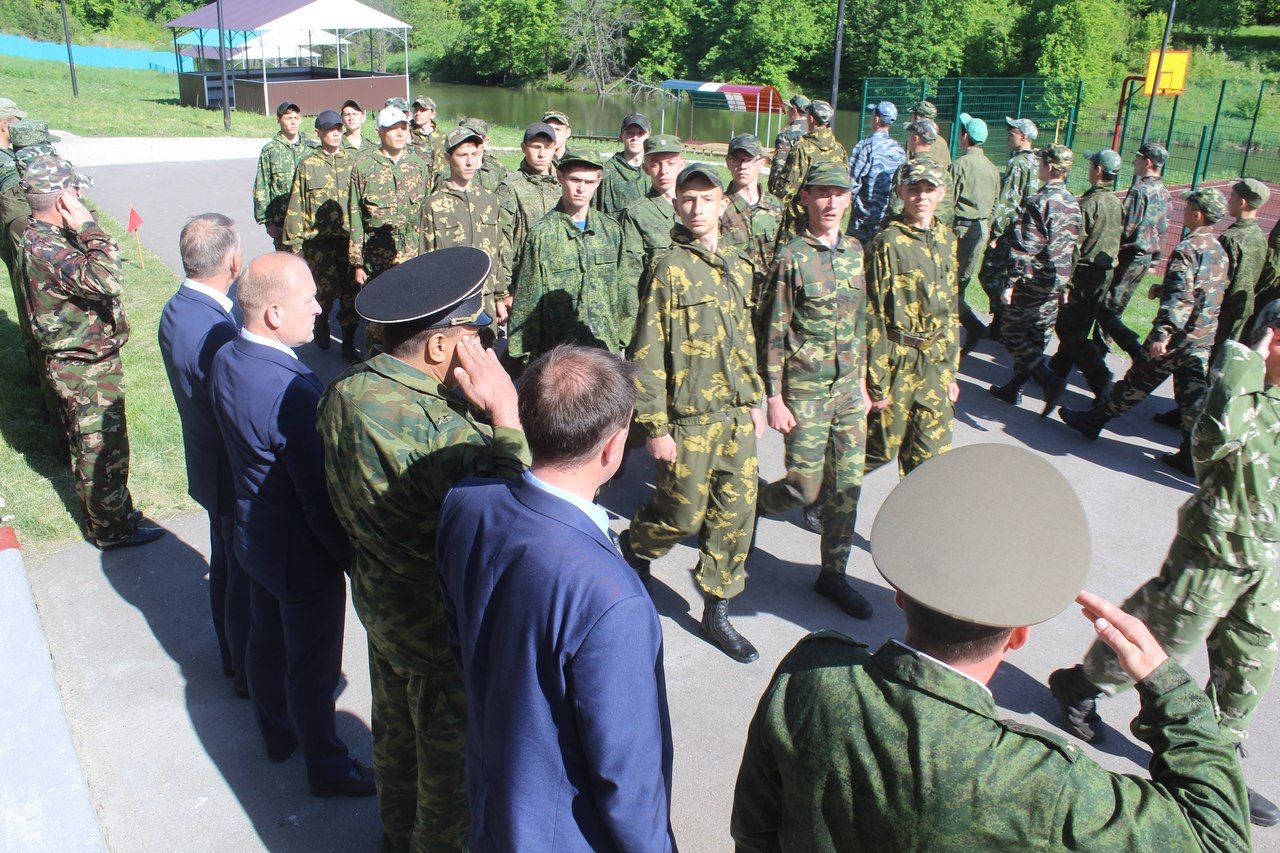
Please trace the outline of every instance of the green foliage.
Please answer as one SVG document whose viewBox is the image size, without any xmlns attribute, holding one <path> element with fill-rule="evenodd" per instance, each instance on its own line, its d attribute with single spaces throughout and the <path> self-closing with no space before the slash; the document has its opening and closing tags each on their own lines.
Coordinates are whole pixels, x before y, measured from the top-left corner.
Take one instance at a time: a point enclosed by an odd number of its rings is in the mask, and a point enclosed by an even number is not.
<svg viewBox="0 0 1280 853">
<path fill-rule="evenodd" d="M 1130 19 L 1123 9 L 1109 0 L 1062 0 L 1053 4 L 1040 19 L 1039 30 L 1044 33 L 1043 47 L 1036 63 L 1037 73 L 1052 80 L 1065 83 L 1082 79 L 1089 89 L 1106 88 L 1125 75 Z"/>
<path fill-rule="evenodd" d="M 1257 14 L 1258 0 L 1184 0 L 1178 7 L 1177 21 L 1183 26 L 1202 31 L 1228 32 L 1253 23 Z"/>
<path fill-rule="evenodd" d="M 3 0 L 0 4 L 0 30 L 25 35 L 38 40 L 47 41 L 61 41 L 64 37 L 60 12 L 58 4 L 55 0 Z M 78 17 L 70 20 L 73 39 L 80 39 L 88 34 L 88 29 Z"/>
<path fill-rule="evenodd" d="M 559 15 L 556 0 L 482 0 L 466 4 L 464 14 L 469 30 L 464 44 L 472 57 L 475 70 L 482 76 L 497 80 L 526 79 L 548 75 L 563 58 L 560 54 Z"/>
<path fill-rule="evenodd" d="M 761 83 L 785 87 L 797 71 L 799 55 L 798 46 L 811 45 L 820 40 L 829 41 L 831 27 L 827 21 L 819 22 L 815 8 L 802 0 L 757 0 L 753 3 L 733 3 L 722 9 L 723 15 L 712 27 L 720 35 L 700 66 L 707 77 L 728 82 Z"/>
</svg>

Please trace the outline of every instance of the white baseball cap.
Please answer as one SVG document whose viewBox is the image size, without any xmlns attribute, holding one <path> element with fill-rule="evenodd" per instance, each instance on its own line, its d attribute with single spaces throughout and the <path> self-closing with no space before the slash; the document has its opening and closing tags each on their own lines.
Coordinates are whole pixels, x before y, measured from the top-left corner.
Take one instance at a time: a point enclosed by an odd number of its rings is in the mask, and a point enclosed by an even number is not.
<svg viewBox="0 0 1280 853">
<path fill-rule="evenodd" d="M 385 107 L 378 113 L 377 120 L 377 127 L 380 129 L 385 129 L 400 123 L 408 124 L 409 120 L 405 112 L 395 107 Z"/>
</svg>

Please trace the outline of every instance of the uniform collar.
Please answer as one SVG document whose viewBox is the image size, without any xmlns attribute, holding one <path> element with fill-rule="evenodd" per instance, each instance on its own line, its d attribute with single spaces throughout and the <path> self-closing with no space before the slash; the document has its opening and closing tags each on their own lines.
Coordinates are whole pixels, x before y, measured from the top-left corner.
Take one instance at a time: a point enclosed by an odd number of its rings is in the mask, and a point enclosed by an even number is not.
<svg viewBox="0 0 1280 853">
<path fill-rule="evenodd" d="M 554 166 L 549 173 L 543 174 L 534 173 L 529 166 L 527 160 L 522 159 L 517 171 L 531 179 L 548 179 L 556 181 Z"/>
<path fill-rule="evenodd" d="M 436 378 L 383 351 L 364 362 L 366 368 L 387 378 L 420 393 L 444 399 L 448 396 L 447 391 Z"/>
<path fill-rule="evenodd" d="M 837 243 L 833 246 L 829 246 L 810 233 L 807 227 L 799 236 L 810 246 L 821 251 L 845 251 L 850 248 L 853 238 L 842 232 L 839 233 Z"/>
<path fill-rule="evenodd" d="M 581 236 L 595 233 L 593 225 L 595 214 L 589 208 L 584 228 L 579 229 L 571 217 L 562 207 L 560 201 L 548 215 L 556 214 L 560 219 L 562 227 L 570 237 L 575 239 Z"/>
<path fill-rule="evenodd" d="M 289 142 L 281 130 L 275 136 L 276 140 L 289 147 L 296 147 L 305 145 L 305 141 L 301 131 L 299 133 L 295 142 Z"/>
<path fill-rule="evenodd" d="M 1000 720 L 999 713 L 989 689 L 975 680 L 936 659 L 921 653 L 897 641 L 888 641 L 874 653 L 874 662 L 888 677 L 947 702 L 993 720 Z"/>
<path fill-rule="evenodd" d="M 699 242 L 694 237 L 683 224 L 677 223 L 672 229 L 671 234 L 673 243 L 689 250 L 707 263 L 717 269 L 723 268 L 724 260 L 720 253 L 724 250 L 725 245 L 722 241 L 716 254 L 712 254 Z"/>
</svg>

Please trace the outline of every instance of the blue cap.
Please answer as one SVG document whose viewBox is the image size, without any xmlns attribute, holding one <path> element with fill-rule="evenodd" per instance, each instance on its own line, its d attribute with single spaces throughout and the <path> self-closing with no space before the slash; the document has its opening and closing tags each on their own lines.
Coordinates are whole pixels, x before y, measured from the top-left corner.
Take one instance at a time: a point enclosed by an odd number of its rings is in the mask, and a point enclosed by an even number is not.
<svg viewBox="0 0 1280 853">
<path fill-rule="evenodd" d="M 338 112 L 330 109 L 331 110 L 325 110 L 318 114 L 315 120 L 315 129 L 322 131 L 329 130 L 335 128 L 342 127 L 343 123 L 342 119 Z"/>
<path fill-rule="evenodd" d="M 898 119 L 898 111 L 895 105 L 889 101 L 881 101 L 874 104 L 868 104 L 866 110 L 873 112 L 878 116 L 886 123 L 892 124 Z"/>
</svg>

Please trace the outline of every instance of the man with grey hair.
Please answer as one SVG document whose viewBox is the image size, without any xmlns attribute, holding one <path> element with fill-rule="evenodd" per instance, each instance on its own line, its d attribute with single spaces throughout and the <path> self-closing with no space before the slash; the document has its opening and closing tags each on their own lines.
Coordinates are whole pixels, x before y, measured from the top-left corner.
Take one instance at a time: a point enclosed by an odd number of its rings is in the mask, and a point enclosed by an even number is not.
<svg viewBox="0 0 1280 853">
<path fill-rule="evenodd" d="M 248 698 L 243 660 L 249 625 L 248 586 L 234 554 L 233 544 L 235 495 L 228 461 L 210 396 L 209 381 L 214 355 L 238 334 L 228 293 L 242 266 L 241 243 L 232 220 L 218 213 L 205 213 L 191 218 L 180 232 L 180 249 L 185 278 L 162 312 L 158 331 L 161 353 L 181 424 L 189 494 L 208 514 L 210 523 L 209 590 L 214 629 L 224 674 L 235 679 L 236 694 Z"/>
</svg>

